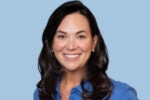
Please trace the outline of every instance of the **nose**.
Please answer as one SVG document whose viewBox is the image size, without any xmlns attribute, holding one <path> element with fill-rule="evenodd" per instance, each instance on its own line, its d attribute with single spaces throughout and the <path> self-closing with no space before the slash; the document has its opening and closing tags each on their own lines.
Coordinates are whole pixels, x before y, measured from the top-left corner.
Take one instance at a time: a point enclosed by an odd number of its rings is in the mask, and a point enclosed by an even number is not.
<svg viewBox="0 0 150 100">
<path fill-rule="evenodd" d="M 77 43 L 75 39 L 74 38 L 70 38 L 68 41 L 67 46 L 67 50 L 72 51 L 76 50 L 77 48 Z"/>
</svg>

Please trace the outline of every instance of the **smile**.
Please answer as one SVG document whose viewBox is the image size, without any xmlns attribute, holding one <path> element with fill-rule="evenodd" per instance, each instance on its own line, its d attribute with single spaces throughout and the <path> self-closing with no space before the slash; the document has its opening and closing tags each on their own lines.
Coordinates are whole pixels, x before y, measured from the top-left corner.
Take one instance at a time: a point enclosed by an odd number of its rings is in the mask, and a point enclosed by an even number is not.
<svg viewBox="0 0 150 100">
<path fill-rule="evenodd" d="M 81 54 L 64 54 L 65 58 L 68 60 L 74 60 L 78 59 Z"/>
</svg>

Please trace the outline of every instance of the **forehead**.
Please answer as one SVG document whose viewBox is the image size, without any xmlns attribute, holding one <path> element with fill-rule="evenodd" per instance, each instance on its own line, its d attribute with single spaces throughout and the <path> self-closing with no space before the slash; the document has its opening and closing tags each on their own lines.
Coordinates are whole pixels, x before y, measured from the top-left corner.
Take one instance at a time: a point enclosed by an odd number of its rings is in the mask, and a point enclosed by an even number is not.
<svg viewBox="0 0 150 100">
<path fill-rule="evenodd" d="M 60 24 L 57 29 L 57 31 L 61 31 L 60 30 L 69 33 L 67 32 L 72 33 L 73 33 L 77 32 L 81 30 L 85 31 L 90 32 L 89 22 L 88 21 L 86 17 L 81 14 L 77 12 L 75 13 L 70 14 L 65 17 L 64 18 Z"/>
</svg>

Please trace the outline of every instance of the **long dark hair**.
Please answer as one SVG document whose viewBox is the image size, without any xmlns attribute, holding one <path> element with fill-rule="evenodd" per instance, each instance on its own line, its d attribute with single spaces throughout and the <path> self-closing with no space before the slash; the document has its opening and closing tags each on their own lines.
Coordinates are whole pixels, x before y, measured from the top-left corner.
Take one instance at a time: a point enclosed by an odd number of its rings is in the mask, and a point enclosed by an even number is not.
<svg viewBox="0 0 150 100">
<path fill-rule="evenodd" d="M 88 8 L 79 1 L 70 1 L 63 4 L 56 9 L 52 14 L 49 19 L 46 27 L 43 33 L 42 39 L 43 45 L 41 52 L 39 56 L 39 62 L 38 60 L 40 75 L 41 73 L 41 79 L 38 83 L 37 86 L 39 89 L 39 94 L 40 100 L 47 100 L 54 99 L 55 93 L 56 83 L 60 74 L 61 70 L 61 66 L 57 60 L 52 52 L 52 45 L 54 36 L 59 25 L 65 16 L 69 14 L 77 12 L 81 14 L 86 17 L 89 23 L 91 31 L 92 37 L 97 34 L 98 38 L 97 45 L 96 44 L 95 52 L 92 53 L 89 59 L 87 66 L 87 71 L 86 76 L 81 82 L 82 90 L 83 88 L 82 98 L 86 100 L 100 100 L 104 98 L 104 97 L 108 100 L 110 97 L 112 91 L 111 91 L 113 86 L 109 78 L 106 73 L 109 61 L 107 50 L 103 39 L 94 16 Z M 85 81 L 90 81 L 92 85 L 93 90 L 91 94 L 85 89 L 83 85 Z"/>
</svg>

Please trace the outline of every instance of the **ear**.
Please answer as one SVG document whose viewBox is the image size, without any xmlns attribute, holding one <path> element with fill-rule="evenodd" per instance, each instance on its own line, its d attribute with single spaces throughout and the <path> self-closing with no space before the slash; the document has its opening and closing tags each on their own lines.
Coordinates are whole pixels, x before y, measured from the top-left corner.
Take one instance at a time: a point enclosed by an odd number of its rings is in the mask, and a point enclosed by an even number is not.
<svg viewBox="0 0 150 100">
<path fill-rule="evenodd" d="M 94 52 L 98 39 L 98 37 L 99 36 L 95 35 L 93 37 L 93 44 L 92 51 Z"/>
</svg>

